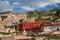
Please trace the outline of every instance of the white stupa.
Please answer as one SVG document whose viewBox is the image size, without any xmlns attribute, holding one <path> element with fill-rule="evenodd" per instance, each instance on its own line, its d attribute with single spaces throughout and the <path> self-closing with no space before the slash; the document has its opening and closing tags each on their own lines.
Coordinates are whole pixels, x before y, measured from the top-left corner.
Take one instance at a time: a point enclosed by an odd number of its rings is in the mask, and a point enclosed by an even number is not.
<svg viewBox="0 0 60 40">
<path fill-rule="evenodd" d="M 23 35 L 27 35 L 27 33 L 25 29 L 23 32 Z"/>
</svg>

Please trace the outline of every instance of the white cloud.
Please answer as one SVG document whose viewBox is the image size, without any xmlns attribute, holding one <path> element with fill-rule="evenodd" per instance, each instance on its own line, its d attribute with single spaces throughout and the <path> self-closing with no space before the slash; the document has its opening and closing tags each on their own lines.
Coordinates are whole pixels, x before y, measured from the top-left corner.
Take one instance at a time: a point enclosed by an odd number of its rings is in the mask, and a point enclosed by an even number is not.
<svg viewBox="0 0 60 40">
<path fill-rule="evenodd" d="M 51 0 L 51 2 L 56 3 L 60 3 L 60 0 Z"/>
<path fill-rule="evenodd" d="M 19 5 L 17 5 L 17 7 L 28 6 L 40 8 L 47 7 L 45 6 L 51 5 L 58 6 L 55 4 L 60 3 L 60 0 L 15 0 L 18 2 L 13 4 L 18 4 L 19 3 Z"/>
<path fill-rule="evenodd" d="M 41 7 L 41 8 L 45 7 L 50 4 L 49 2 L 43 3 L 45 2 L 41 2 L 37 4 L 37 7 Z"/>
<path fill-rule="evenodd" d="M 14 2 L 13 5 L 18 5 L 19 3 L 18 2 Z"/>
<path fill-rule="evenodd" d="M 60 3 L 60 0 L 46 0 L 44 1 L 45 0 L 38 2 L 36 6 L 41 8 L 45 7 L 49 5 L 52 5 L 57 6 L 57 3 Z"/>
<path fill-rule="evenodd" d="M 10 6 L 10 2 L 9 4 L 10 0 L 3 1 L 1 0 L 0 3 L 0 11 L 3 11 L 14 10 L 12 9 L 16 7 L 16 8 L 19 7 L 17 8 L 22 8 L 24 10 L 28 11 L 35 10 L 37 8 L 43 8 L 49 5 L 51 6 L 52 5 L 57 7 L 58 2 L 60 5 L 60 0 L 12 0 L 14 1 L 11 0 L 11 4 Z M 12 8 L 12 7 L 13 7 L 13 8 Z"/>
<path fill-rule="evenodd" d="M 9 3 L 9 1 L 0 1 L 0 12 L 7 11 L 12 11 L 13 10 Z"/>
<path fill-rule="evenodd" d="M 25 6 L 20 8 L 24 9 L 22 10 L 31 11 L 35 9 L 28 6 Z"/>
</svg>

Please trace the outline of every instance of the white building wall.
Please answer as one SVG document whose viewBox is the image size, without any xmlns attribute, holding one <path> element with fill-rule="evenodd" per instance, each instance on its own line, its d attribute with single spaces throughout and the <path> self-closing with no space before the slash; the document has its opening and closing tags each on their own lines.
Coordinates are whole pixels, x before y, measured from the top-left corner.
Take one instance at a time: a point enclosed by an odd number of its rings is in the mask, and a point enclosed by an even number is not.
<svg viewBox="0 0 60 40">
<path fill-rule="evenodd" d="M 57 30 L 57 27 L 60 31 L 60 26 L 53 26 L 50 28 L 54 31 L 55 30 Z"/>
<path fill-rule="evenodd" d="M 46 27 L 44 27 L 44 29 L 43 33 L 48 33 L 52 31 L 50 26 Z"/>
<path fill-rule="evenodd" d="M 58 29 L 60 30 L 60 26 L 46 26 L 48 27 L 44 27 L 44 31 L 41 33 L 49 33 Z"/>
</svg>

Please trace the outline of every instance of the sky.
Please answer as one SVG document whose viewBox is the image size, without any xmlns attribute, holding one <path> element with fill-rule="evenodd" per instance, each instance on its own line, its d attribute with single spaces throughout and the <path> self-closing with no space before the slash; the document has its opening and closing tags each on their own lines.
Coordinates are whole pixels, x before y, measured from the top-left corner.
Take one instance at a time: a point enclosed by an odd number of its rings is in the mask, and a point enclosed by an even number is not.
<svg viewBox="0 0 60 40">
<path fill-rule="evenodd" d="M 0 12 L 10 11 L 17 12 L 24 12 L 36 10 L 49 10 L 55 8 L 60 8 L 60 0 L 0 0 Z"/>
</svg>

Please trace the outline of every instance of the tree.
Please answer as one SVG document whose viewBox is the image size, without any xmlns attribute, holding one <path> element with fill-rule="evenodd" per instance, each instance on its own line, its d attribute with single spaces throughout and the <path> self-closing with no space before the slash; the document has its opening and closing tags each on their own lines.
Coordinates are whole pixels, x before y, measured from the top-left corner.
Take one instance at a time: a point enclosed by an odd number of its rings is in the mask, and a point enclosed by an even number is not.
<svg viewBox="0 0 60 40">
<path fill-rule="evenodd" d="M 23 19 L 20 19 L 19 22 L 22 23 L 23 21 Z"/>
<path fill-rule="evenodd" d="M 60 15 L 60 9 L 57 10 L 55 15 L 58 16 L 59 19 Z"/>
<path fill-rule="evenodd" d="M 1 19 L 4 20 L 8 17 L 6 16 L 1 16 Z"/>
</svg>

